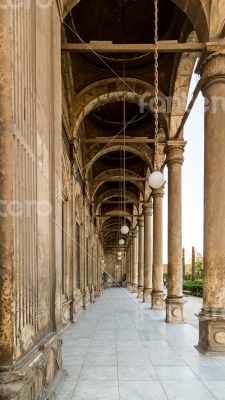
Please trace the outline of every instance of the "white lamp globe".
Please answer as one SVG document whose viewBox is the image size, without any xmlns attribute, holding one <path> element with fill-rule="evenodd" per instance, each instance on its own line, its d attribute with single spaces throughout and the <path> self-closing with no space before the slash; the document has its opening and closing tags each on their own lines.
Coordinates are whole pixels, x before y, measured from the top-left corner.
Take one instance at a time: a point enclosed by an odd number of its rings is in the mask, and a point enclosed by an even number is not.
<svg viewBox="0 0 225 400">
<path fill-rule="evenodd" d="M 121 228 L 121 233 L 124 234 L 128 234 L 129 230 L 128 226 L 127 225 L 123 225 Z"/>
<path fill-rule="evenodd" d="M 121 260 L 122 259 L 121 255 L 119 258 L 118 256 L 118 260 Z"/>
<path fill-rule="evenodd" d="M 122 252 L 119 251 L 117 254 L 118 256 L 122 256 Z"/>
<path fill-rule="evenodd" d="M 161 171 L 154 171 L 149 177 L 149 183 L 150 187 L 154 189 L 158 189 L 162 187 L 164 183 L 164 176 Z"/>
<path fill-rule="evenodd" d="M 120 239 L 119 242 L 120 245 L 124 245 L 125 242 L 124 239 Z"/>
</svg>

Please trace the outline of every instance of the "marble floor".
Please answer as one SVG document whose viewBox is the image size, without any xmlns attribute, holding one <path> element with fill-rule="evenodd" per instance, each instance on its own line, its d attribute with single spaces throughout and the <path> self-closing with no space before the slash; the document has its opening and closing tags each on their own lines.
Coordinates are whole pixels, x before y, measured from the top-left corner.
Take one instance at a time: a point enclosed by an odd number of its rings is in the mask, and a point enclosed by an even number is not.
<svg viewBox="0 0 225 400">
<path fill-rule="evenodd" d="M 80 316 L 78 323 L 69 327 L 65 332 L 63 338 L 63 355 L 64 365 L 67 375 L 57 395 L 57 400 L 216 400 L 225 400 L 225 357 L 203 356 L 194 348 L 198 341 L 197 319 L 194 315 L 201 307 L 201 299 L 186 297 L 187 302 L 185 314 L 187 323 L 180 325 L 165 324 L 165 311 L 154 311 L 149 309 L 149 305 L 139 301 L 127 289 L 114 288 L 105 290 L 103 296 Z"/>
</svg>

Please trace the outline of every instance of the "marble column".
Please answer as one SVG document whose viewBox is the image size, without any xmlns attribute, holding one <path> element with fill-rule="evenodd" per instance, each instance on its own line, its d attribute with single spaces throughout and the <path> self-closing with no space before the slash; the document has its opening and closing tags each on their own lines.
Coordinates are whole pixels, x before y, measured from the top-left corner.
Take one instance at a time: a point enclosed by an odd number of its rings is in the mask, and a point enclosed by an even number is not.
<svg viewBox="0 0 225 400">
<path fill-rule="evenodd" d="M 173 323 L 183 323 L 183 308 L 184 304 L 183 293 L 183 283 L 182 260 L 182 192 L 181 188 L 183 155 L 185 143 L 183 142 L 178 142 L 172 141 L 167 144 L 165 151 L 166 155 L 166 160 L 168 167 L 168 292 L 166 302 L 166 321 Z"/>
<path fill-rule="evenodd" d="M 209 55 L 202 66 L 202 75 L 203 93 L 206 99 L 205 122 L 205 136 L 204 185 L 204 285 L 203 308 L 199 316 L 199 342 L 198 349 L 203 352 L 217 353 L 218 352 L 225 353 L 225 49 L 223 51 Z"/>
<path fill-rule="evenodd" d="M 160 309 L 164 308 L 164 303 L 163 280 L 163 201 L 164 189 L 163 188 L 153 190 L 152 194 L 153 200 L 153 274 L 152 297 L 152 309 Z"/>
<path fill-rule="evenodd" d="M 130 283 L 131 279 L 130 274 L 130 245 L 128 242 L 126 252 L 126 274 L 127 288 L 130 289 Z"/>
<path fill-rule="evenodd" d="M 138 290 L 138 264 L 137 245 L 137 227 L 132 233 L 132 292 L 136 294 L 137 294 Z"/>
<path fill-rule="evenodd" d="M 143 301 L 146 302 L 151 303 L 152 283 L 152 231 L 151 233 L 152 225 L 152 214 L 153 208 L 152 201 L 143 204 L 144 222 L 144 282 Z"/>
<path fill-rule="evenodd" d="M 143 216 L 140 216 L 138 219 L 138 236 L 139 234 L 138 241 L 138 297 L 142 299 L 143 299 L 144 281 L 144 220 Z"/>
<path fill-rule="evenodd" d="M 129 253 L 129 280 L 128 287 L 131 292 L 132 288 L 132 252 L 133 254 L 132 247 L 132 241 L 130 235 L 129 238 L 129 242 L 128 247 L 129 245 L 128 249 Z"/>
</svg>

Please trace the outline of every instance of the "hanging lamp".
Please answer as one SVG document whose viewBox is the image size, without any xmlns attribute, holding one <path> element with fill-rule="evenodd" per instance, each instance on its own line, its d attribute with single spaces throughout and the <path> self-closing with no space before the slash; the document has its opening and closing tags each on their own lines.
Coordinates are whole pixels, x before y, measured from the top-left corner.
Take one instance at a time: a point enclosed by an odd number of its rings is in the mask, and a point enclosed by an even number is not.
<svg viewBox="0 0 225 400">
<path fill-rule="evenodd" d="M 154 166 L 154 171 L 150 174 L 149 179 L 149 184 L 152 189 L 158 189 L 162 187 L 164 183 L 165 182 L 163 173 L 160 170 L 158 163 L 158 145 L 159 123 L 159 117 L 158 100 L 159 102 L 158 95 L 159 90 L 158 75 L 158 20 L 158 0 L 154 0 L 155 14 L 155 28 L 154 33 L 155 39 L 155 50 L 154 54 L 155 66 L 155 79 L 154 83 L 155 91 L 155 143 Z"/>
<path fill-rule="evenodd" d="M 124 239 L 119 239 L 119 243 L 120 245 L 124 245 L 125 243 Z"/>
</svg>

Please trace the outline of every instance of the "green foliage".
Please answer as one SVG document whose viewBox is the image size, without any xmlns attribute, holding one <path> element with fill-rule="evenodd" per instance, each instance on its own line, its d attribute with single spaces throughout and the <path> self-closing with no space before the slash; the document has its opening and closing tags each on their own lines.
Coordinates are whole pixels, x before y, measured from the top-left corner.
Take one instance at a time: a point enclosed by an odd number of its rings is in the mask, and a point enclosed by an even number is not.
<svg viewBox="0 0 225 400">
<path fill-rule="evenodd" d="M 187 290 L 191 292 L 192 294 L 196 296 L 200 296 L 200 298 L 203 294 L 203 280 L 201 279 L 199 279 L 194 281 L 190 280 L 185 280 L 183 284 L 183 290 Z"/>
<path fill-rule="evenodd" d="M 164 280 L 168 281 L 168 273 L 165 273 L 164 271 L 163 276 L 163 280 L 166 279 Z"/>
<path fill-rule="evenodd" d="M 196 261 L 195 265 L 196 273 L 197 277 L 203 277 L 203 262 L 199 260 L 197 261 Z"/>
</svg>

